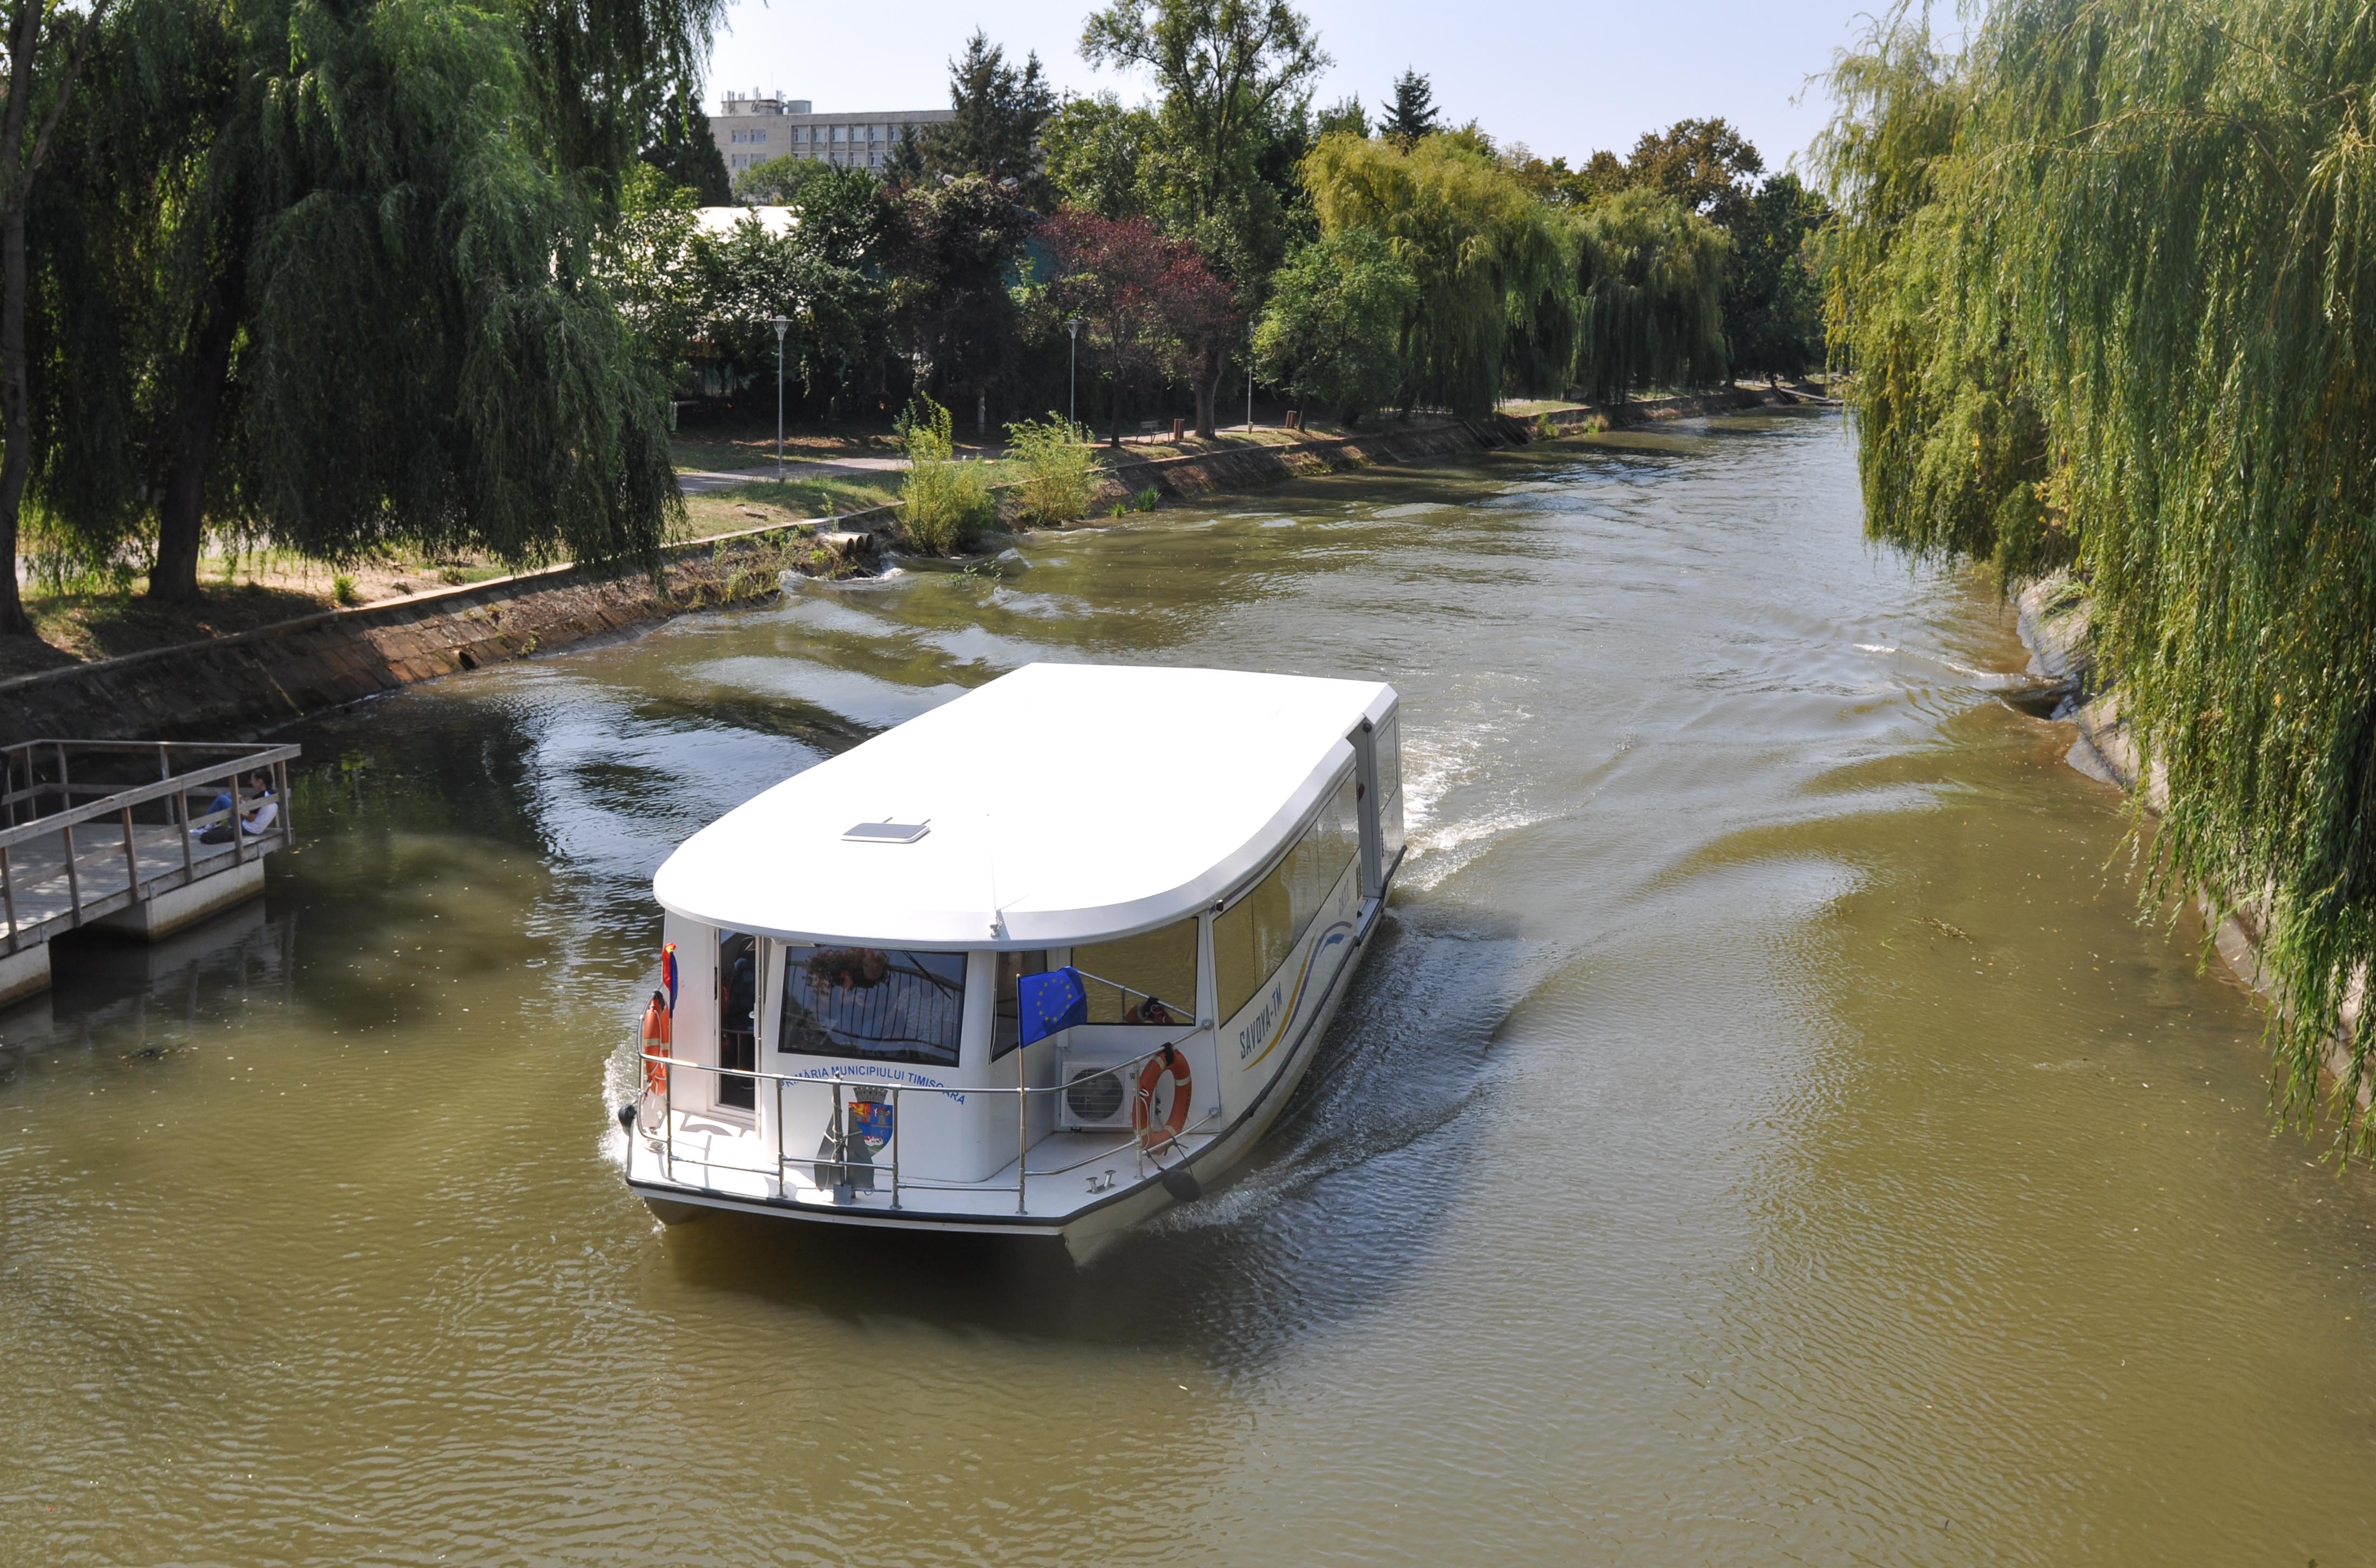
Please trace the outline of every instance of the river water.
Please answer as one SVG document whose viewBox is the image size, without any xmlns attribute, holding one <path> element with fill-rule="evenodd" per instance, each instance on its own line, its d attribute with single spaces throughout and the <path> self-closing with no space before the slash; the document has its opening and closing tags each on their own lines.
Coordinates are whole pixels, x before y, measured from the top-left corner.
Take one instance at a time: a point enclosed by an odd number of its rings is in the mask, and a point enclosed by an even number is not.
<svg viewBox="0 0 2376 1568">
<path fill-rule="evenodd" d="M 42 1563 L 1467 1562 L 2192 1563 L 2370 1562 L 2376 1453 L 2376 1198 L 2268 1123 L 2255 1008 L 2187 939 L 2137 922 L 2118 799 L 2061 763 L 2071 735 L 1988 697 L 2024 659 L 1988 587 L 1863 545 L 1848 437 L 1834 415 L 1776 411 L 1622 435 L 1440 471 L 1365 474 L 1031 540 L 993 576 L 921 571 L 424 687 L 305 727 L 299 851 L 275 860 L 266 904 L 159 950 L 84 949 L 51 1000 L 0 1016 L 0 1562 Z M 622 1189 L 608 1108 L 658 929 L 647 878 L 675 840 L 774 780 L 1022 661 L 1084 657 L 1387 677 L 1404 693 L 1415 846 L 1389 926 L 1297 1101 L 1244 1175 L 1076 1274 L 1058 1257 L 715 1219 L 663 1232 Z M 1081 745 L 1170 747 L 1161 713 L 1080 715 Z"/>
</svg>

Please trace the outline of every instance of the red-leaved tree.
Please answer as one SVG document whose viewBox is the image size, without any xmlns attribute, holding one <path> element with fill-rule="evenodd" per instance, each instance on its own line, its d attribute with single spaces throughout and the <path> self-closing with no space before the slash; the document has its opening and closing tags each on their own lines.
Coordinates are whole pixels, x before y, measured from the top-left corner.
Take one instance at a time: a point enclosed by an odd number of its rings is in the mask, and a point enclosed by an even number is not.
<svg viewBox="0 0 2376 1568">
<path fill-rule="evenodd" d="M 1168 373 L 1194 383 L 1199 434 L 1211 435 L 1218 381 L 1240 321 L 1230 290 L 1212 272 L 1193 244 L 1165 236 L 1145 218 L 1112 220 L 1068 207 L 1047 220 L 1045 233 L 1055 262 L 1050 294 L 1060 310 L 1085 319 L 1094 352 L 1102 352 L 1115 381 L 1111 442 L 1120 445 L 1122 409 L 1127 389 Z"/>
</svg>

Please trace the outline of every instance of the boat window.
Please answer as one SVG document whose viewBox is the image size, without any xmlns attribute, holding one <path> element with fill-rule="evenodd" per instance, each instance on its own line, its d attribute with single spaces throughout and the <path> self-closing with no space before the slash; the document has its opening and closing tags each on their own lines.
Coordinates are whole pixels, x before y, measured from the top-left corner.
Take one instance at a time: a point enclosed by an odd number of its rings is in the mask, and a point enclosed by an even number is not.
<svg viewBox="0 0 2376 1568">
<path fill-rule="evenodd" d="M 1115 942 L 1073 947 L 1072 965 L 1083 974 L 1089 1022 L 1100 1024 L 1178 1024 L 1194 1020 L 1196 996 L 1196 919 L 1193 917 L 1157 931 Z"/>
<path fill-rule="evenodd" d="M 1358 801 L 1354 780 L 1348 775 L 1295 845 L 1253 891 L 1217 917 L 1214 930 L 1217 991 L 1221 1019 L 1234 1016 L 1291 954 L 1330 897 L 1359 848 Z"/>
<path fill-rule="evenodd" d="M 785 1053 L 853 1057 L 953 1067 L 958 1063 L 966 964 L 965 955 L 869 947 L 788 944 L 778 1051 Z"/>
<path fill-rule="evenodd" d="M 1378 810 L 1383 861 L 1390 864 L 1405 845 L 1405 832 L 1398 716 L 1390 716 L 1376 727 L 1372 741 L 1379 791 Z"/>
<path fill-rule="evenodd" d="M 1019 1039 L 1017 981 L 1022 976 L 1046 973 L 1049 967 L 1045 951 L 1004 952 L 996 955 L 997 972 L 995 1011 L 995 1039 L 992 1060 L 997 1060 L 1015 1049 Z"/>
</svg>

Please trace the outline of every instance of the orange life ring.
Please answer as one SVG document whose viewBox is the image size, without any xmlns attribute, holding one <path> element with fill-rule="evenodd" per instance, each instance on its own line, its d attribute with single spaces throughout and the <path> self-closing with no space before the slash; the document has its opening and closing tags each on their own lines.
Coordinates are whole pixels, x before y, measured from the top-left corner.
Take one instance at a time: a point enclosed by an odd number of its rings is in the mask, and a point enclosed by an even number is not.
<svg viewBox="0 0 2376 1568">
<path fill-rule="evenodd" d="M 1133 1111 L 1134 1126 L 1143 1144 L 1151 1146 L 1178 1137 L 1187 1123 L 1194 1082 L 1187 1058 L 1168 1046 L 1144 1064 L 1139 1075 Z M 1159 1123 L 1155 1121 L 1152 1112 L 1154 1093 L 1158 1083 L 1168 1075 L 1173 1080 L 1173 1091 L 1168 1113 Z"/>
<path fill-rule="evenodd" d="M 664 1063 L 650 1058 L 669 1056 L 671 1032 L 670 1016 L 662 996 L 656 992 L 643 1019 L 641 1053 L 645 1058 L 645 1086 L 647 1094 L 665 1097 L 668 1089 L 669 1069 Z"/>
</svg>

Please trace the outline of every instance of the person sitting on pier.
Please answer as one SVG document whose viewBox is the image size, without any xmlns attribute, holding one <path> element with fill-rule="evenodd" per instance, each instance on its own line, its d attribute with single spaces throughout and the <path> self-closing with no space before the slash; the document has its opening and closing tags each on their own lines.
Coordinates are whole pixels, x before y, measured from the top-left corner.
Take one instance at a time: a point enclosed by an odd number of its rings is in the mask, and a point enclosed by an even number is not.
<svg viewBox="0 0 2376 1568">
<path fill-rule="evenodd" d="M 239 811 L 242 826 L 250 837 L 259 836 L 270 829 L 277 819 L 278 806 L 266 774 L 257 771 L 244 781 L 251 803 L 243 807 L 231 791 L 219 794 L 207 814 Z M 228 814 L 220 821 L 211 823 L 198 834 L 199 841 L 208 844 L 230 843 L 233 835 Z"/>
<path fill-rule="evenodd" d="M 278 803 L 272 792 L 267 776 L 260 771 L 251 777 L 250 783 L 254 791 L 254 804 L 243 814 L 242 821 L 245 832 L 251 836 L 259 836 L 269 830 L 277 820 Z"/>
</svg>

